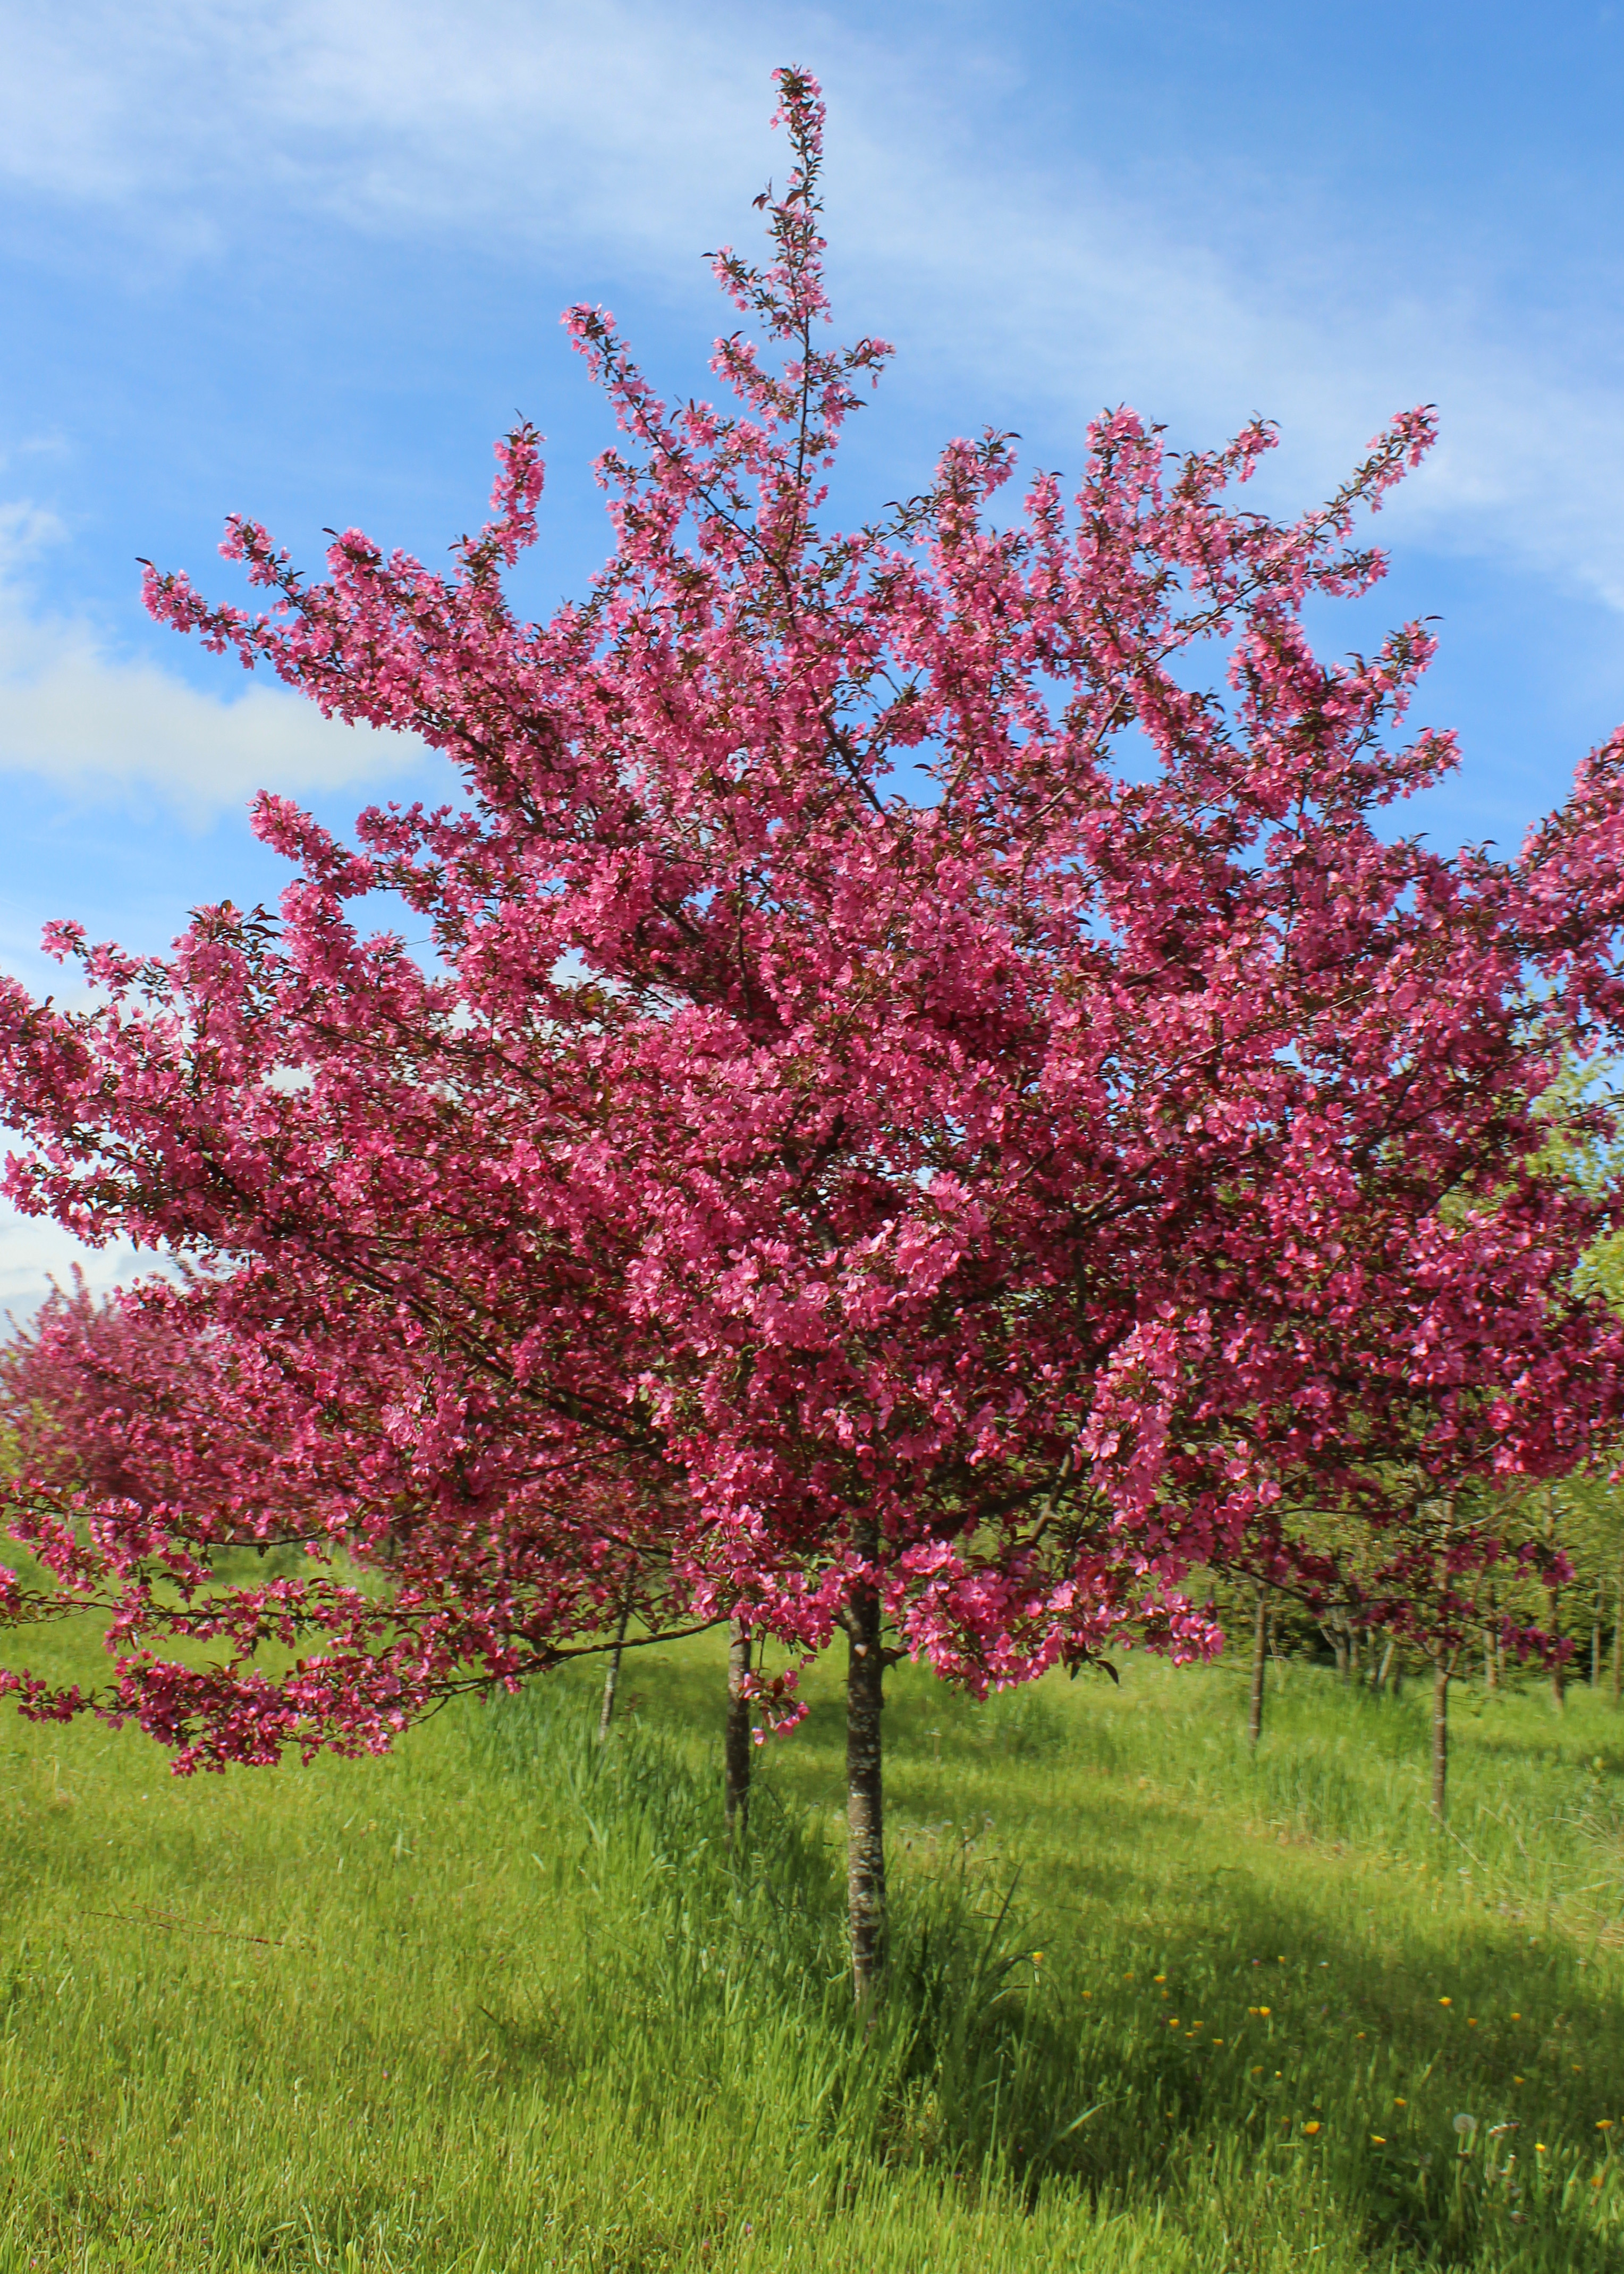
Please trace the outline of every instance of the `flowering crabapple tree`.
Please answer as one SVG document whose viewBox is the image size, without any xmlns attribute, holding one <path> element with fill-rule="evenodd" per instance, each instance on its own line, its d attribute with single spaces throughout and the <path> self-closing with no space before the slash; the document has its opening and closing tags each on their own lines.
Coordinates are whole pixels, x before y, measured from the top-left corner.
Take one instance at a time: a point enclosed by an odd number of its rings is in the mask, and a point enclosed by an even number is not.
<svg viewBox="0 0 1624 2274">
<path fill-rule="evenodd" d="M 1433 644 L 1411 622 L 1366 657 L 1320 661 L 1302 629 L 1306 603 L 1367 591 L 1384 564 L 1355 529 L 1432 441 L 1427 412 L 1402 415 L 1327 506 L 1280 523 L 1239 500 L 1274 438 L 1259 422 L 1220 450 L 1179 456 L 1129 410 L 1094 422 L 1075 491 L 1039 472 L 1011 507 L 1009 438 L 951 442 L 922 493 L 866 524 L 826 527 L 835 448 L 890 350 L 825 343 L 817 86 L 794 70 L 778 79 L 793 157 L 763 266 L 724 250 L 715 270 L 742 320 L 712 355 L 720 402 L 662 400 L 603 310 L 565 319 L 625 438 L 600 461 L 615 545 L 586 597 L 537 623 L 515 615 L 502 576 L 537 535 L 540 438 L 523 425 L 501 441 L 492 519 L 440 573 L 349 530 L 309 580 L 256 523 L 233 519 L 223 548 L 267 598 L 257 614 L 149 571 L 154 614 L 302 690 L 327 714 L 420 734 L 455 768 L 459 793 L 440 808 L 368 809 L 346 843 L 269 794 L 254 826 L 293 870 L 278 914 L 202 909 L 168 958 L 142 960 L 55 928 L 94 994 L 86 1012 L 3 996 L 9 1193 L 94 1241 L 118 1235 L 194 1258 L 234 1362 L 292 1367 L 348 1547 L 383 1596 L 226 1587 L 198 1603 L 229 1650 L 192 1689 L 148 1648 L 158 1612 L 143 1575 L 194 1517 L 167 1501 L 162 1544 L 124 1513 L 35 1495 L 33 1539 L 64 1587 L 88 1535 L 121 1580 L 116 1712 L 206 1763 L 376 1741 L 460 1682 L 516 1680 L 569 1638 L 605 1555 L 600 1624 L 630 1570 L 658 1570 L 662 1618 L 719 1621 L 808 1653 L 846 1635 L 848 1891 L 855 1992 L 866 1999 L 883 1964 L 882 1678 L 899 1653 L 979 1692 L 1139 1640 L 1189 1657 L 1220 1639 L 1179 1591 L 1192 1564 L 1294 1573 L 1313 1552 L 1281 1511 L 1312 1496 L 1411 1521 L 1418 1495 L 1381 1449 L 1395 1441 L 1442 1491 L 1468 1470 L 1570 1467 L 1619 1405 L 1618 1323 L 1573 1284 L 1575 1259 L 1620 1216 L 1616 1189 L 1563 1190 L 1532 1172 L 1535 1100 L 1618 1025 L 1621 740 L 1591 757 L 1574 800 L 1513 862 L 1440 855 L 1375 825 L 1456 762 L 1450 736 L 1397 731 Z M 383 1553 L 397 1463 L 419 1480 L 411 1539 L 445 1649 L 395 1647 Z M 374 892 L 397 893 L 432 935 L 424 963 L 365 921 Z M 538 1611 L 515 1641 L 506 1558 L 533 1536 Z M 279 1674 L 255 1653 L 296 1625 L 331 1646 Z M 788 1719 L 793 1671 L 763 1703 Z"/>
<path fill-rule="evenodd" d="M 1350 1419 L 1323 1482 L 1312 1461 L 1293 1465 L 1291 1509 L 1277 1510 L 1280 1538 L 1252 1544 L 1253 1607 L 1252 1739 L 1261 1728 L 1262 1646 L 1271 1590 L 1310 1610 L 1335 1647 L 1344 1681 L 1359 1638 L 1415 1650 L 1432 1668 L 1432 1808 L 1440 1819 L 1447 1811 L 1449 1687 L 1477 1645 L 1485 1652 L 1485 1677 L 1492 1687 L 1507 1649 L 1549 1665 L 1559 1701 L 1569 1645 L 1557 1633 L 1560 1592 L 1574 1576 L 1568 1529 L 1559 1537 L 1552 1511 L 1575 1504 L 1587 1488 L 1605 1501 L 1618 1453 L 1608 1419 L 1619 1405 L 1618 1350 L 1605 1324 L 1620 1309 L 1606 1261 L 1610 1241 L 1577 1252 L 1565 1239 L 1566 1299 L 1597 1299 L 1591 1366 L 1576 1371 L 1568 1389 L 1508 1405 L 1499 1389 L 1515 1358 L 1511 1345 L 1493 1356 L 1463 1339 L 1454 1367 L 1409 1373 L 1417 1346 L 1406 1338 L 1384 1353 L 1372 1337 L 1402 1324 L 1379 1315 L 1350 1329 L 1348 1356 L 1363 1384 L 1359 1412 Z M 1462 1261 L 1451 1265 L 1455 1294 L 1481 1314 L 1513 1305 L 1521 1276 L 1524 1346 L 1537 1348 L 1548 1259 L 1538 1254 L 1538 1227 L 1552 1221 L 1548 1201 L 1532 1211 L 1502 1209 L 1492 1228 L 1480 1205 L 1471 1217 L 1478 1282 L 1475 1291 Z M 1590 1122 L 1566 1111 L 1583 1092 L 1568 1069 L 1538 1103 L 1526 1171 L 1557 1199 L 1582 1186 L 1601 1197 L 1613 1186 L 1617 1163 L 1579 1140 L 1611 1125 L 1606 1112 Z M 1437 1213 L 1445 1226 L 1461 1222 L 1463 1204 L 1446 1195 Z M 1529 1615 L 1535 1593 L 1543 1593 L 1544 1621 Z"/>
<path fill-rule="evenodd" d="M 1402 1462 L 1387 1473 L 1380 1500 L 1367 1489 L 1350 1492 L 1331 1510 L 1297 1509 L 1291 1550 L 1273 1555 L 1274 1585 L 1259 1587 L 1259 1603 L 1274 1592 L 1309 1608 L 1329 1632 L 1345 1682 L 1357 1640 L 1413 1651 L 1431 1667 L 1430 1802 L 1436 1820 L 1447 1816 L 1450 1690 L 1476 1645 L 1484 1647 L 1492 1668 L 1509 1648 L 1520 1658 L 1558 1663 L 1568 1646 L 1518 1612 L 1536 1585 L 1559 1585 L 1569 1570 L 1563 1552 L 1529 1523 L 1529 1493 L 1506 1487 L 1518 1450 L 1498 1442 L 1475 1470 L 1462 1463 L 1453 1472 L 1465 1482 L 1459 1492 L 1440 1492 L 1423 1463 Z M 1254 1745 L 1261 1727 L 1261 1638 L 1254 1625 L 1252 1735 Z"/>
<path fill-rule="evenodd" d="M 376 1339 L 346 1337 L 332 1317 L 302 1341 L 286 1316 L 267 1319 L 252 1272 L 229 1284 L 193 1273 L 182 1285 L 160 1278 L 97 1301 L 82 1283 L 49 1297 L 34 1322 L 0 1348 L 0 1419 L 10 1442 L 11 1530 L 34 1555 L 49 1583 L 11 1591 L 13 1619 L 102 1615 L 116 1649 L 134 1637 L 226 1645 L 238 1667 L 143 1663 L 132 1690 L 124 1668 L 107 1703 L 117 1713 L 129 1698 L 147 1730 L 177 1748 L 182 1771 L 240 1759 L 270 1761 L 322 1726 L 342 1751 L 379 1750 L 432 1698 L 489 1684 L 491 1652 L 512 1677 L 598 1648 L 606 1605 L 643 1613 L 657 1633 L 673 1625 L 647 1522 L 653 1502 L 634 1507 L 578 1466 L 568 1535 L 559 1487 L 509 1468 L 500 1484 L 505 1525 L 494 1547 L 473 1517 L 492 1465 L 440 1461 L 420 1409 L 412 1363 Z M 328 1645 L 320 1662 L 297 1664 L 272 1693 L 247 1672 L 253 1649 L 273 1640 L 289 1649 L 314 1627 Z M 350 1563 L 380 1585 L 289 1576 L 306 1555 Z M 265 1564 L 259 1585 L 220 1588 L 222 1569 Z M 72 1711 L 88 1701 L 64 1691 L 52 1710 Z"/>
</svg>

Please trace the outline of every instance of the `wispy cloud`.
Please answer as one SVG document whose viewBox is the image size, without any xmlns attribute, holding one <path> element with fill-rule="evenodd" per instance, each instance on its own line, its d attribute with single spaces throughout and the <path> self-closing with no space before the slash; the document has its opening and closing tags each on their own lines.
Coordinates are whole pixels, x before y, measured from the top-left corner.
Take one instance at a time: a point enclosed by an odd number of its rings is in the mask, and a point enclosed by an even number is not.
<svg viewBox="0 0 1624 2274">
<path fill-rule="evenodd" d="M 831 196 L 842 271 L 867 320 L 900 330 L 921 373 L 989 382 L 987 415 L 1033 408 L 1066 433 L 1102 401 L 1129 397 L 1192 440 L 1211 440 L 1255 409 L 1287 427 L 1293 490 L 1334 479 L 1381 419 L 1420 399 L 1440 403 L 1446 443 L 1400 509 L 1410 528 L 1443 549 L 1495 557 L 1624 606 L 1624 405 L 1616 321 L 1572 308 L 1542 334 L 1490 273 L 1409 231 L 1398 263 L 1385 257 L 1395 217 L 1316 203 L 1297 220 L 1259 214 L 1183 162 L 1177 200 L 1124 187 L 1085 158 L 1010 136 L 1010 79 L 991 41 L 974 68 L 943 73 L 931 43 L 941 25 L 901 13 L 878 32 L 819 9 L 601 0 L 590 10 L 553 0 L 178 0 L 138 10 L 82 0 L 44 10 L 0 7 L 11 54 L 0 102 L 0 164 L 37 193 L 104 203 L 173 247 L 226 247 L 249 202 L 391 236 L 438 232 L 513 244 L 519 260 L 568 245 L 583 273 L 700 277 L 691 255 L 732 227 L 769 154 L 763 117 L 768 69 L 792 56 L 823 70 L 833 102 Z M 252 748 L 271 718 L 244 703 L 239 727 Z"/>
<path fill-rule="evenodd" d="M 483 0 L 454 10 L 441 0 L 292 0 L 290 6 L 246 0 L 225 12 L 209 0 L 175 0 L 136 11 L 95 0 L 71 0 L 49 14 L 9 2 L 3 11 L 11 61 L 0 102 L 0 165 L 19 183 L 71 199 L 159 204 L 207 184 L 343 215 L 356 225 L 392 228 L 500 221 L 516 235 L 676 243 L 716 174 L 716 154 L 762 132 L 766 60 L 783 61 L 758 19 L 752 37 L 736 13 L 603 0 L 592 8 Z"/>
<path fill-rule="evenodd" d="M 289 691 L 255 681 L 230 699 L 201 691 L 148 661 L 114 655 L 90 622 L 43 615 L 32 606 L 25 579 L 29 561 L 62 533 L 55 516 L 19 501 L 0 508 L 0 772 L 31 773 L 69 793 L 104 797 L 121 789 L 154 794 L 188 825 L 200 829 L 266 786 L 299 795 L 409 773 L 423 754 L 417 741 L 324 719 L 312 704 Z"/>
<path fill-rule="evenodd" d="M 7 1315 L 21 1323 L 31 1318 L 54 1284 L 67 1286 L 77 1265 L 93 1289 L 100 1294 L 161 1267 L 158 1257 L 124 1246 L 89 1249 L 50 1221 L 21 1216 L 0 1202 L 0 1333 L 4 1332 Z M 7 1139 L 0 1131 L 0 1154 L 4 1153 Z"/>
<path fill-rule="evenodd" d="M 1162 218 L 1100 193 L 1079 200 L 1062 180 L 1033 176 L 988 191 L 951 177 L 927 201 L 872 199 L 868 261 L 909 281 L 913 335 L 939 361 L 943 346 L 1007 391 L 1012 377 L 1058 425 L 1123 399 L 1169 425 L 1181 443 L 1213 444 L 1255 412 L 1277 420 L 1285 447 L 1262 486 L 1304 505 L 1339 480 L 1387 418 L 1423 401 L 1438 405 L 1442 440 L 1425 467 L 1388 507 L 1388 533 L 1532 570 L 1624 609 L 1624 335 L 1580 344 L 1570 328 L 1500 304 L 1486 280 L 1411 279 L 1397 288 L 1341 271 L 1335 243 L 1321 245 L 1308 277 L 1170 232 Z"/>
</svg>

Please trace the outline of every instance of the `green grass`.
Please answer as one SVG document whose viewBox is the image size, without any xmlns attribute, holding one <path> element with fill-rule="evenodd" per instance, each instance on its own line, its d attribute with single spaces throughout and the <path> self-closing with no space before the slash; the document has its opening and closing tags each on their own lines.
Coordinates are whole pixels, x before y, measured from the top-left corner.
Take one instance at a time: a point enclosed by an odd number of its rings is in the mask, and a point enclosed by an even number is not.
<svg viewBox="0 0 1624 2274">
<path fill-rule="evenodd" d="M 1624 1718 L 1581 1690 L 1559 1721 L 1543 1694 L 1458 1698 L 1451 1833 L 1435 1833 L 1425 1811 L 1425 1700 L 1375 1700 L 1295 1666 L 1272 1691 L 1264 1746 L 1247 1758 L 1240 1673 L 1128 1664 L 1120 1692 L 1093 1677 L 970 1705 L 898 1668 L 887 1708 L 894 1916 L 891 1986 L 871 2030 L 854 2027 L 841 1974 L 840 1724 L 833 1668 L 819 1669 L 808 1726 L 763 1749 L 749 1856 L 738 1864 L 719 1838 L 719 1654 L 695 1645 L 628 1661 L 632 1713 L 603 1754 L 592 1745 L 593 1684 L 565 1678 L 440 1717 L 386 1758 L 178 1782 L 138 1736 L 0 1721 L 6 1773 L 0 1812 L 0 2269 L 568 2270 L 996 2274 L 1003 2269 L 1209 2274 L 1440 2266 L 1593 2274 L 1624 2264 Z"/>
</svg>

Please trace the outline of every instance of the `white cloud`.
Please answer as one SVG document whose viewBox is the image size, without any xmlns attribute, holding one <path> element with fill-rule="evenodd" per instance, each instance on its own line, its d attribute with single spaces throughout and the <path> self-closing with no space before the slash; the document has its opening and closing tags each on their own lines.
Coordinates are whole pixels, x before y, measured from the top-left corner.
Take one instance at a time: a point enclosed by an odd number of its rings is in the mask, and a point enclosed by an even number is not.
<svg viewBox="0 0 1624 2274">
<path fill-rule="evenodd" d="M 703 285 L 695 251 L 746 224 L 745 194 L 781 156 L 763 132 L 768 69 L 792 56 L 822 69 L 831 96 L 831 206 L 841 273 L 870 322 L 903 331 L 916 373 L 982 378 L 988 414 L 1023 416 L 1022 398 L 1069 434 L 1100 402 L 1128 397 L 1189 440 L 1213 440 L 1255 409 L 1279 417 L 1292 448 L 1277 493 L 1299 496 L 1335 480 L 1387 415 L 1422 399 L 1440 403 L 1445 445 L 1398 509 L 1403 523 L 1442 548 L 1492 557 L 1624 607 L 1624 397 L 1614 319 L 1555 280 L 1544 335 L 1474 249 L 1417 235 L 1411 216 L 1278 200 L 1267 213 L 1203 157 L 1170 152 L 1166 192 L 1131 190 L 1082 158 L 1011 137 L 1004 102 L 1027 57 L 969 55 L 961 25 L 899 16 L 875 32 L 807 4 L 743 7 L 730 0 L 164 0 L 145 8 L 71 0 L 49 11 L 0 0 L 10 53 L 0 99 L 0 165 L 38 192 L 103 203 L 177 252 L 228 241 L 252 202 L 364 231 L 511 241 L 518 275 L 536 246 L 568 247 L 585 292 L 607 268 Z M 271 735 L 244 704 L 242 734 Z"/>
<path fill-rule="evenodd" d="M 99 1249 L 88 1248 L 51 1221 L 22 1216 L 0 1201 L 0 1336 L 6 1332 L 6 1317 L 26 1325 L 49 1292 L 52 1283 L 69 1286 L 76 1264 L 95 1293 L 102 1293 L 158 1268 L 158 1258 L 123 1245 Z M 0 1156 L 10 1141 L 0 1131 Z"/>
<path fill-rule="evenodd" d="M 501 215 L 526 237 L 539 227 L 683 242 L 683 207 L 715 179 L 715 153 L 763 134 L 763 54 L 783 61 L 760 27 L 746 38 L 726 12 L 597 0 L 594 7 L 485 0 L 454 9 L 440 0 L 244 1 L 226 11 L 213 0 L 174 0 L 138 11 L 87 0 L 41 12 L 9 0 L 0 15 L 7 28 L 8 69 L 0 94 L 0 167 L 29 186 L 74 199 L 154 202 L 206 184 L 266 186 L 279 199 L 391 227 Z"/>
<path fill-rule="evenodd" d="M 1424 401 L 1438 405 L 1441 440 L 1428 461 L 1387 506 L 1387 542 L 1403 532 L 1447 551 L 1493 558 L 1590 593 L 1624 613 L 1624 391 L 1617 351 L 1581 353 L 1560 324 L 1534 325 L 1480 286 L 1431 295 L 1410 285 L 1395 293 L 1335 271 L 1335 245 L 1321 247 L 1320 273 L 1287 283 L 1265 263 L 1171 235 L 1162 219 L 1100 193 L 1079 200 L 1067 183 L 1033 177 L 989 192 L 979 182 L 944 180 L 928 200 L 873 199 L 868 263 L 911 281 L 914 326 L 936 357 L 941 341 L 1003 391 L 1012 375 L 1058 418 L 1088 417 L 1104 403 L 1129 399 L 1185 444 L 1213 445 L 1257 411 L 1277 420 L 1284 448 L 1259 486 L 1261 499 L 1299 509 L 1342 479 L 1389 417 Z"/>
<path fill-rule="evenodd" d="M 1131 399 L 1191 441 L 1212 441 L 1254 409 L 1279 417 L 1292 445 L 1292 497 L 1336 478 L 1384 418 L 1422 399 L 1440 403 L 1445 444 L 1400 510 L 1443 549 L 1496 557 L 1624 608 L 1624 401 L 1616 320 L 1575 297 L 1539 336 L 1520 299 L 1446 238 L 1424 245 L 1404 217 L 1282 196 L 1267 207 L 1186 153 L 1170 153 L 1167 194 L 1129 190 L 1075 155 L 1012 139 L 1004 106 L 1020 62 L 967 46 L 961 21 L 859 30 L 838 11 L 719 0 L 178 0 L 140 9 L 71 0 L 49 11 L 0 0 L 10 60 L 0 91 L 0 166 L 35 192 L 103 204 L 177 253 L 227 244 L 251 202 L 369 232 L 458 234 L 526 248 L 568 246 L 586 292 L 606 268 L 703 286 L 693 252 L 748 222 L 745 196 L 782 153 L 765 143 L 766 72 L 791 56 L 822 68 L 833 102 L 831 203 L 840 264 L 869 321 L 902 328 L 918 370 L 987 377 L 989 415 L 1036 403 L 1070 433 L 1102 400 Z"/>
<path fill-rule="evenodd" d="M 253 681 L 231 700 L 200 691 L 149 662 L 111 655 L 95 628 L 86 621 L 41 616 L 32 610 L 17 573 L 33 554 L 63 533 L 55 516 L 23 502 L 0 507 L 0 772 L 33 773 L 62 788 L 102 796 L 118 787 L 154 792 L 189 824 L 199 828 L 266 787 L 297 794 L 402 775 L 417 763 L 424 747 L 415 740 L 324 719 L 311 703 L 288 690 Z"/>
</svg>

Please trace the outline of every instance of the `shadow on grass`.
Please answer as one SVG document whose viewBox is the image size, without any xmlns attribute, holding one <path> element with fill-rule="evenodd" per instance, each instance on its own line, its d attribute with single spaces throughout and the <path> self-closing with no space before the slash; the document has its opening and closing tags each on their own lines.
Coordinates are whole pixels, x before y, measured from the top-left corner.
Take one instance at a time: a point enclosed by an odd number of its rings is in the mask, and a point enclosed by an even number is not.
<svg viewBox="0 0 1624 2274">
<path fill-rule="evenodd" d="M 816 1697 L 801 1736 L 763 1781 L 747 1855 L 733 1857 L 721 1842 L 716 1764 L 674 1733 L 721 1720 L 714 1668 L 660 1668 L 659 1702 L 612 1748 L 592 1750 L 568 1689 L 489 1710 L 481 1743 L 486 1766 L 570 1786 L 613 1916 L 596 1997 L 675 2089 L 718 2074 L 753 2112 L 796 2108 L 848 2170 L 885 2162 L 921 2165 L 966 2182 L 993 2172 L 1032 2200 L 1058 2186 L 1116 2203 L 1212 2196 L 1237 2208 L 1310 2179 L 1385 2263 L 1601 2270 L 1619 2264 L 1619 2236 L 1596 2221 L 1598 2128 L 1624 2109 L 1624 2038 L 1615 1999 L 1572 1946 L 1410 1907 L 1401 1945 L 1354 1931 L 1305 1877 L 1295 1891 L 1275 1849 L 1236 1838 L 1223 1855 L 1199 1810 L 1112 1782 L 1112 1765 L 1133 1754 L 1131 1727 L 1078 1728 L 1041 1692 L 981 1709 L 906 1679 L 895 1683 L 888 1735 L 898 1802 L 890 1969 L 881 2011 L 856 2028 L 842 1980 L 841 1854 L 826 1820 L 840 1727 L 838 1701 Z M 1075 1761 L 1085 1754 L 1088 1774 L 1040 1779 L 1019 1801 L 1021 1876 L 951 1829 L 966 1807 L 966 1779 L 1022 1755 L 1034 1765 Z M 614 2059 L 607 2035 L 578 2054 Z"/>
</svg>

